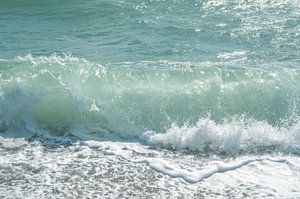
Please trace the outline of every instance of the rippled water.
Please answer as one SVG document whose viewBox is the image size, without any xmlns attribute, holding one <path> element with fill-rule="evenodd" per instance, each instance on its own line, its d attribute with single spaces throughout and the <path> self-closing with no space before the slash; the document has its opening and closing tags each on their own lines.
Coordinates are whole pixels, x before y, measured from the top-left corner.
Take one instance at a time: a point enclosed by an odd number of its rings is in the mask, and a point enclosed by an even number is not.
<svg viewBox="0 0 300 199">
<path fill-rule="evenodd" d="M 299 0 L 243 1 L 186 1 L 182 0 L 164 1 L 101 1 L 95 0 L 35 1 L 11 0 L 0 4 L 0 197 L 9 198 L 76 198 L 80 197 L 119 198 L 192 198 L 295 198 L 300 197 L 300 175 L 299 171 L 300 137 L 300 6 Z"/>
</svg>

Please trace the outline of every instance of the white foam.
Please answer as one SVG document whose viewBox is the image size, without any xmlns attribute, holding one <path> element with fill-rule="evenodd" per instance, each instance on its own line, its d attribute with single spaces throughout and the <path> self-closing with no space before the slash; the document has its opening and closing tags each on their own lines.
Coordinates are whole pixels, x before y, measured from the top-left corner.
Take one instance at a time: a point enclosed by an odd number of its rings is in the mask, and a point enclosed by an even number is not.
<svg viewBox="0 0 300 199">
<path fill-rule="evenodd" d="M 216 56 L 219 58 L 225 59 L 240 58 L 244 58 L 246 56 L 247 52 L 245 51 L 234 51 L 232 52 L 226 52 L 220 53 Z"/>
<path fill-rule="evenodd" d="M 134 143 L 106 141 L 101 142 L 93 141 L 85 141 L 81 143 L 89 147 L 100 149 L 107 155 L 112 155 L 121 157 L 131 162 L 141 164 L 146 164 L 152 169 L 165 175 L 175 178 L 180 178 L 187 182 L 192 183 L 196 183 L 204 180 L 218 173 L 223 173 L 229 171 L 236 170 L 255 162 L 266 162 L 266 161 L 278 163 L 285 163 L 288 161 L 284 158 L 271 158 L 267 156 L 265 157 L 244 157 L 233 160 L 227 162 L 219 161 L 211 161 L 205 166 L 197 169 L 193 167 L 184 168 L 177 163 L 174 164 L 174 159 L 170 158 L 164 157 L 162 153 L 158 153 L 157 151 L 150 149 L 145 146 L 138 143 Z M 151 157 L 148 155 L 152 153 Z"/>
<path fill-rule="evenodd" d="M 65 62 L 79 62 L 88 63 L 88 61 L 86 59 L 73 56 L 69 54 L 64 54 L 64 56 L 59 56 L 55 54 L 53 54 L 49 56 L 39 56 L 35 57 L 31 55 L 33 54 L 28 54 L 25 56 L 17 56 L 15 59 L 16 62 L 25 62 L 29 61 L 33 64 L 35 65 L 48 63 L 50 64 L 54 64 L 65 65 Z"/>
<path fill-rule="evenodd" d="M 198 157 L 174 153 L 168 150 L 154 149 L 137 142 L 113 139 L 109 141 L 83 141 L 70 146 L 63 147 L 57 146 L 53 148 L 51 143 L 29 142 L 24 140 L 0 138 L 0 162 L 0 173 L 7 181 L 0 185 L 0 197 L 5 193 L 14 196 L 18 194 L 24 197 L 44 197 L 50 193 L 56 196 L 67 197 L 84 196 L 81 194 L 95 194 L 102 197 L 117 197 L 119 193 L 136 194 L 163 193 L 170 197 L 176 194 L 192 197 L 198 196 L 200 190 L 205 197 L 212 197 L 211 192 L 227 198 L 231 195 L 226 190 L 230 189 L 246 193 L 253 197 L 263 198 L 268 195 L 279 197 L 295 197 L 299 196 L 297 180 L 299 176 L 299 158 L 295 156 L 287 156 L 283 155 L 273 156 L 268 155 L 259 157 L 255 155 L 232 158 L 221 158 L 212 156 L 206 157 Z M 10 147 L 20 142 L 19 147 Z M 13 180 L 13 187 L 9 180 Z M 157 190 L 148 192 L 153 189 Z"/>
<path fill-rule="evenodd" d="M 164 133 L 158 133 L 151 131 L 145 133 L 140 137 L 151 144 L 160 145 L 167 147 L 171 147 L 178 150 L 188 149 L 190 150 L 204 152 L 213 152 L 233 154 L 239 153 L 241 151 L 246 151 L 251 152 L 271 148 L 275 151 L 278 150 L 282 152 L 287 152 L 298 153 L 300 149 L 299 140 L 299 129 L 300 123 L 295 124 L 293 127 L 287 128 L 278 128 L 268 124 L 267 122 L 257 121 L 239 121 L 225 122 L 222 124 L 218 124 L 209 119 L 201 119 L 193 126 L 186 125 L 179 127 L 174 125 Z"/>
<path fill-rule="evenodd" d="M 178 177 L 183 179 L 187 182 L 192 183 L 196 183 L 208 178 L 217 173 L 221 173 L 229 171 L 238 169 L 249 164 L 253 162 L 269 160 L 269 161 L 273 161 L 271 159 L 267 159 L 257 158 L 247 159 L 243 160 L 233 161 L 229 163 L 225 163 L 220 161 L 211 163 L 204 168 L 200 170 L 190 169 L 189 170 L 183 169 L 176 167 L 161 159 L 153 159 L 155 158 L 149 159 L 150 158 L 136 161 L 134 162 L 138 163 L 144 163 L 148 165 L 153 169 L 166 175 L 168 175 L 172 177 Z M 282 159 L 284 160 L 274 160 L 278 162 L 283 162 L 286 160 Z"/>
</svg>

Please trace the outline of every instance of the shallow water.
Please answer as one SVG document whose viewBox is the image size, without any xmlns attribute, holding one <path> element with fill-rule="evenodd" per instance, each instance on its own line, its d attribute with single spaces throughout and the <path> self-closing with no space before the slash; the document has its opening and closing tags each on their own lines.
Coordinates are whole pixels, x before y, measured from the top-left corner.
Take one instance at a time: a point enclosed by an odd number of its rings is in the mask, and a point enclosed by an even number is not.
<svg viewBox="0 0 300 199">
<path fill-rule="evenodd" d="M 300 48 L 300 4 L 299 0 L 261 1 L 130 1 L 41 1 L 12 0 L 8 2 L 1 2 L 0 13 L 0 85 L 0 197 L 9 198 L 66 198 L 90 197 L 123 198 L 192 198 L 299 198 L 300 179 L 299 157 L 300 149 Z"/>
</svg>

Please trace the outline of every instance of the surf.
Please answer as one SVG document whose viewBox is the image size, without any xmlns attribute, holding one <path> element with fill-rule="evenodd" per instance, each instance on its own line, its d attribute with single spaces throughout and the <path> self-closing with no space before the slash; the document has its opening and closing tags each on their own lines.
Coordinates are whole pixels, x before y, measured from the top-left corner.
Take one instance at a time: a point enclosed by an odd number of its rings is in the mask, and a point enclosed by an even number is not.
<svg viewBox="0 0 300 199">
<path fill-rule="evenodd" d="M 155 61 L 103 63 L 91 61 L 69 55 L 34 56 L 30 55 L 18 56 L 13 59 L 4 59 L 0 61 L 1 69 L 1 99 L 0 104 L 1 136 L 16 137 L 39 135 L 51 135 L 63 137 L 71 135 L 76 136 L 80 139 L 103 137 L 111 134 L 124 138 L 138 138 L 151 144 L 184 149 L 222 153 L 238 153 L 242 151 L 247 151 L 272 148 L 283 151 L 299 152 L 298 131 L 300 98 L 298 85 L 299 81 L 299 72 L 297 68 L 290 68 L 285 66 L 269 67 L 241 67 L 242 61 L 226 63 L 222 62 L 187 62 Z"/>
</svg>

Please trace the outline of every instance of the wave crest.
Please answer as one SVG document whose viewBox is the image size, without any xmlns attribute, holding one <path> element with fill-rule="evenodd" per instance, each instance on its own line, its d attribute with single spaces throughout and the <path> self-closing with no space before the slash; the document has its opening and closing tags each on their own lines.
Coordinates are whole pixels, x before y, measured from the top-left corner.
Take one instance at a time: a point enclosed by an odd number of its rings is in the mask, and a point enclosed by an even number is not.
<svg viewBox="0 0 300 199">
<path fill-rule="evenodd" d="M 293 126 L 288 128 L 281 127 L 274 127 L 266 122 L 260 121 L 242 119 L 229 122 L 225 122 L 222 124 L 218 124 L 208 118 L 205 119 L 201 119 L 193 126 L 185 125 L 181 127 L 174 125 L 164 133 L 156 133 L 152 131 L 149 131 L 143 134 L 142 138 L 146 140 L 148 143 L 171 148 L 178 150 L 188 149 L 189 150 L 207 153 L 216 152 L 220 154 L 234 154 L 246 152 L 257 152 L 255 153 L 264 152 L 283 152 L 300 153 L 300 121 Z"/>
</svg>

